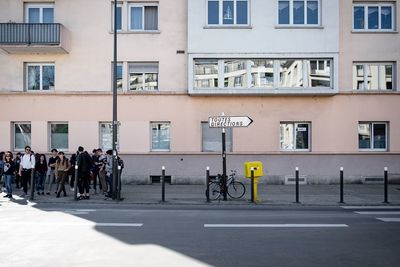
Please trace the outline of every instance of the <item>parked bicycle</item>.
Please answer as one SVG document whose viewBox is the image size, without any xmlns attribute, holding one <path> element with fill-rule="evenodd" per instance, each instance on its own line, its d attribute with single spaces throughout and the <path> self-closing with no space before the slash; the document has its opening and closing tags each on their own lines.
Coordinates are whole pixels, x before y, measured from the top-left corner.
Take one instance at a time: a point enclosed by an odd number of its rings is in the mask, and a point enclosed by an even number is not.
<svg viewBox="0 0 400 267">
<path fill-rule="evenodd" d="M 226 183 L 227 185 L 227 193 L 230 197 L 234 199 L 238 199 L 244 196 L 245 192 L 245 188 L 244 184 L 235 180 L 236 178 L 236 172 L 235 170 L 231 170 L 231 174 L 229 176 Z M 223 194 L 224 187 L 223 186 L 223 175 L 219 174 L 218 174 L 216 179 L 210 182 L 210 199 L 213 200 L 218 200 Z"/>
</svg>

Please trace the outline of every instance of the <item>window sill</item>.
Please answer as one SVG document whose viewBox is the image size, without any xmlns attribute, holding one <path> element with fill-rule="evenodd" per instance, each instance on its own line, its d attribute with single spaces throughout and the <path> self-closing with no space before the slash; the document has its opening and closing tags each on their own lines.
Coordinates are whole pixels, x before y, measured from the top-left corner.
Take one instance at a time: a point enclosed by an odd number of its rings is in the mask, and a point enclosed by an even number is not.
<svg viewBox="0 0 400 267">
<path fill-rule="evenodd" d="M 363 153 L 364 152 L 371 153 L 375 153 L 375 152 L 379 153 L 384 152 L 388 152 L 388 150 L 386 149 L 359 149 L 359 152 Z"/>
<path fill-rule="evenodd" d="M 275 29 L 324 29 L 324 26 L 318 25 L 277 25 L 276 24 Z"/>
<path fill-rule="evenodd" d="M 204 29 L 251 29 L 254 28 L 250 25 L 219 25 L 207 25 L 202 28 Z"/>
<path fill-rule="evenodd" d="M 351 33 L 356 34 L 398 34 L 398 31 L 392 30 L 352 30 Z"/>
<path fill-rule="evenodd" d="M 393 90 L 352 90 L 351 93 L 354 94 L 375 94 L 400 94 L 400 92 Z"/>
<path fill-rule="evenodd" d="M 241 89 L 235 88 L 223 88 L 225 89 L 217 88 L 209 88 L 197 89 L 195 88 L 191 90 L 190 89 L 189 94 L 194 95 L 334 95 L 338 93 L 338 91 L 334 89 L 329 88 L 325 89 L 308 88 L 288 89 L 290 88 L 269 89 L 261 88 L 257 89 L 239 88 Z"/>
<path fill-rule="evenodd" d="M 162 32 L 159 30 L 148 30 L 132 31 L 128 31 L 124 30 L 122 31 L 117 31 L 117 34 L 159 34 Z M 108 33 L 113 34 L 114 34 L 114 31 L 111 31 Z"/>
<path fill-rule="evenodd" d="M 304 153 L 311 152 L 311 150 L 280 150 L 280 152 L 285 153 Z"/>
</svg>

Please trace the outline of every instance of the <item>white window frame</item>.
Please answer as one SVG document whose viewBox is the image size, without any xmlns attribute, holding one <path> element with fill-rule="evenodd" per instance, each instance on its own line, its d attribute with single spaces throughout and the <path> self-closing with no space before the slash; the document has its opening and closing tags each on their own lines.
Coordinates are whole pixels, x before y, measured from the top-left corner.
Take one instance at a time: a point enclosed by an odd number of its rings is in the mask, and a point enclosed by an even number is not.
<svg viewBox="0 0 400 267">
<path fill-rule="evenodd" d="M 128 6 L 128 31 L 135 32 L 158 32 L 159 30 L 160 19 L 159 12 L 159 5 L 158 3 L 154 3 L 148 2 L 150 3 L 130 3 Z M 145 7 L 148 6 L 156 6 L 157 8 L 157 29 L 155 30 L 145 30 Z M 133 7 L 141 7 L 142 9 L 142 29 L 132 29 L 131 26 L 131 18 L 132 20 L 131 12 L 131 8 Z"/>
<path fill-rule="evenodd" d="M 39 23 L 43 23 L 43 9 L 46 8 L 53 8 L 53 14 L 55 19 L 55 11 L 54 4 L 48 3 L 50 4 L 43 4 L 45 3 L 39 4 L 32 3 L 30 4 L 25 4 L 25 23 L 29 23 L 29 9 L 32 8 L 39 8 Z"/>
<path fill-rule="evenodd" d="M 112 127 L 112 122 L 110 121 L 100 121 L 99 124 L 99 146 L 103 151 L 107 149 L 113 149 L 111 148 L 105 148 L 103 145 L 103 137 L 101 129 L 102 125 L 111 125 Z M 117 147 L 117 151 L 119 151 L 120 137 L 120 124 L 117 124 L 117 142 L 118 146 Z M 111 146 L 113 141 L 113 139 L 111 142 Z M 112 135 L 112 131 L 111 134 Z M 112 136 L 110 137 L 112 138 Z"/>
<path fill-rule="evenodd" d="M 334 58 L 322 58 L 324 57 L 312 58 L 259 58 L 251 57 L 253 58 L 235 58 L 213 59 L 218 61 L 218 87 L 194 87 L 194 89 L 200 90 L 209 89 L 222 90 L 249 89 L 276 89 L 283 90 L 292 89 L 296 90 L 309 89 L 314 89 L 318 88 L 334 90 Z M 252 59 L 259 59 L 273 61 L 274 70 L 273 74 L 274 78 L 273 88 L 269 87 L 251 87 L 251 65 L 250 63 Z M 280 60 L 297 60 L 302 61 L 302 65 L 303 87 L 280 87 L 279 82 L 280 84 Z M 247 78 L 243 87 L 224 87 L 224 62 L 228 60 L 245 60 L 246 62 Z M 308 78 L 309 75 L 307 65 L 307 61 L 321 61 L 323 60 L 325 61 L 330 60 L 330 87 L 312 87 L 310 83 L 309 85 Z M 193 67 L 192 84 L 195 85 L 196 67 L 196 60 L 203 60 L 207 58 L 193 58 Z"/>
<path fill-rule="evenodd" d="M 277 13 L 276 19 L 277 17 L 276 24 L 279 26 L 283 26 L 304 27 L 316 27 L 321 26 L 321 13 L 322 15 L 321 6 L 321 0 L 282 0 L 285 1 L 289 1 L 289 24 L 280 24 L 279 21 L 279 0 L 277 0 Z M 307 24 L 307 2 L 310 1 L 317 1 L 318 3 L 318 23 L 316 24 Z M 293 21 L 294 18 L 293 13 L 293 2 L 296 1 L 304 1 L 304 23 L 302 24 L 294 24 Z"/>
<path fill-rule="evenodd" d="M 31 127 L 31 142 L 32 140 L 32 123 L 29 121 L 15 121 L 13 122 L 12 123 L 12 151 L 24 151 L 24 148 L 16 148 L 16 143 L 15 132 L 16 128 L 15 128 L 17 124 L 29 124 Z M 31 146 L 31 143 L 29 143 L 28 146 Z"/>
<path fill-rule="evenodd" d="M 293 126 L 293 130 L 292 135 L 293 133 L 294 148 L 292 149 L 282 149 L 281 146 L 281 137 L 279 134 L 279 148 L 281 152 L 311 152 L 311 129 L 312 123 L 309 121 L 299 122 L 301 121 L 281 121 L 279 125 L 279 130 L 281 126 L 281 124 L 292 124 Z M 308 126 L 308 149 L 297 149 L 296 146 L 296 131 L 299 124 L 307 124 Z"/>
<path fill-rule="evenodd" d="M 117 29 L 117 32 L 121 32 L 124 31 L 124 4 L 122 2 L 118 2 L 117 0 L 117 7 L 121 8 L 121 29 Z M 114 13 L 115 15 L 114 6 L 114 2 L 111 2 L 112 5 L 111 10 L 112 14 L 111 15 L 112 22 L 111 20 L 111 32 L 115 31 L 114 30 Z"/>
<path fill-rule="evenodd" d="M 353 3 L 352 12 L 352 30 L 355 32 L 391 32 L 395 31 L 395 26 L 396 10 L 394 5 L 387 2 L 377 3 L 361 3 L 355 2 L 357 3 Z M 390 29 L 381 29 L 381 8 L 384 7 L 391 7 L 392 9 L 392 28 Z M 378 7 L 378 29 L 368 29 L 368 7 Z M 355 7 L 364 7 L 364 29 L 355 29 L 354 26 L 354 11 Z"/>
<path fill-rule="evenodd" d="M 234 2 L 234 7 L 233 20 L 234 18 L 233 24 L 223 24 L 223 2 L 224 0 L 206 0 L 206 23 L 207 27 L 235 27 L 250 26 L 250 0 L 225 0 L 226 1 L 230 1 Z M 219 11 L 218 19 L 219 23 L 217 24 L 208 24 L 208 2 L 210 1 L 218 1 L 219 3 L 218 11 Z M 237 1 L 247 1 L 247 23 L 245 24 L 237 24 Z"/>
<path fill-rule="evenodd" d="M 55 91 L 56 83 L 55 63 L 36 63 L 28 62 L 30 63 L 25 63 L 25 75 L 26 91 L 30 91 L 28 92 L 34 91 L 32 92 L 39 91 Z M 28 74 L 28 67 L 30 66 L 39 66 L 40 68 L 40 88 L 37 90 L 31 90 L 28 88 L 29 83 Z M 54 89 L 43 90 L 43 66 L 53 66 L 54 68 Z"/>
<path fill-rule="evenodd" d="M 171 150 L 171 122 L 169 121 L 151 121 L 150 124 L 150 151 L 153 152 L 170 152 Z M 153 131 L 153 125 L 155 124 L 168 124 L 169 128 L 169 149 L 159 149 L 153 148 L 153 134 L 152 129 Z"/>
<path fill-rule="evenodd" d="M 396 70 L 395 66 L 396 67 L 394 62 L 353 62 L 353 68 L 354 70 L 354 66 L 361 65 L 363 66 L 363 79 L 364 85 L 362 89 L 355 89 L 353 84 L 353 90 L 356 91 L 395 91 L 396 85 L 395 87 L 396 76 L 395 78 Z M 381 72 L 379 70 L 378 73 L 378 89 L 368 89 L 368 77 L 369 73 L 368 70 L 369 70 L 368 66 L 378 66 L 378 70 L 382 68 L 387 65 L 391 65 L 392 69 L 392 89 L 385 89 L 381 88 L 381 86 L 384 81 L 381 76 Z M 354 79 L 355 77 L 355 73 L 352 73 L 352 78 Z"/>
<path fill-rule="evenodd" d="M 359 125 L 362 124 L 370 124 L 370 147 L 372 148 L 360 148 L 359 141 L 358 139 L 358 147 L 359 151 L 371 151 L 384 152 L 388 151 L 388 146 L 389 142 L 388 137 L 389 124 L 388 122 L 368 121 L 359 121 L 357 127 L 358 132 L 357 136 L 359 139 Z M 374 148 L 374 138 L 373 134 L 374 130 L 374 125 L 377 124 L 384 124 L 385 126 L 385 147 L 384 149 L 380 148 Z"/>
<path fill-rule="evenodd" d="M 159 91 L 159 62 L 128 62 L 127 70 L 128 74 L 128 86 L 127 91 L 133 92 L 142 91 Z M 139 72 L 132 72 L 132 73 L 137 74 L 141 74 L 142 76 L 142 77 L 143 85 L 142 83 L 143 90 L 131 90 L 130 87 L 130 79 L 129 77 L 131 73 L 130 71 L 129 68 L 130 64 L 134 64 L 136 63 L 151 63 L 158 66 L 157 67 L 158 71 L 156 72 L 141 71 Z M 157 74 L 157 89 L 151 90 L 149 90 L 145 89 L 145 85 L 146 81 L 145 80 L 145 75 L 147 74 Z"/>
<path fill-rule="evenodd" d="M 68 122 L 67 121 L 61 122 L 63 121 L 58 122 L 52 121 L 49 122 L 48 123 L 48 151 L 52 151 L 50 150 L 54 148 L 55 147 L 51 147 L 52 141 L 51 137 L 52 139 L 51 125 L 58 124 L 67 124 L 68 126 L 68 130 L 67 137 L 68 147 L 70 144 L 69 140 L 70 136 L 70 126 Z M 58 151 L 68 151 L 69 149 L 69 147 L 65 148 L 57 148 Z"/>
</svg>

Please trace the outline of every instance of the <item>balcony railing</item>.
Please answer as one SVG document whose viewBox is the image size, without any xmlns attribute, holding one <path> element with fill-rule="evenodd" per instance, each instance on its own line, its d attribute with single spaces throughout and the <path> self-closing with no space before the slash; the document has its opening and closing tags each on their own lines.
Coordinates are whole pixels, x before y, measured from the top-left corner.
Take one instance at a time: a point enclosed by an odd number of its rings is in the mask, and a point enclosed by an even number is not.
<svg viewBox="0 0 400 267">
<path fill-rule="evenodd" d="M 0 48 L 10 53 L 29 52 L 29 51 L 36 52 L 63 52 L 59 49 L 67 51 L 64 46 L 62 39 L 65 39 L 65 29 L 60 23 L 0 23 Z"/>
</svg>

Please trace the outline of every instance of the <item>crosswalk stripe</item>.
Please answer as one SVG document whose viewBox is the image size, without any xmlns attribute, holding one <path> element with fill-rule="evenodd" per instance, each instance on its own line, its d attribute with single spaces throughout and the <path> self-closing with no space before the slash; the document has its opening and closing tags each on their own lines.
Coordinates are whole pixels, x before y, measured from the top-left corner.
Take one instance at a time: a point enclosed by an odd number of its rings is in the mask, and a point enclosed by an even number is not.
<svg viewBox="0 0 400 267">
<path fill-rule="evenodd" d="M 341 206 L 341 208 L 346 209 L 400 209 L 400 206 Z"/>
<path fill-rule="evenodd" d="M 360 211 L 355 211 L 355 213 L 362 215 L 400 215 L 400 211 L 368 211 L 364 212 Z"/>
<path fill-rule="evenodd" d="M 204 224 L 205 229 L 206 228 L 312 228 L 331 227 L 349 227 L 348 225 L 344 224 Z"/>
<path fill-rule="evenodd" d="M 400 222 L 400 218 L 376 218 L 376 219 L 386 222 Z"/>
</svg>

